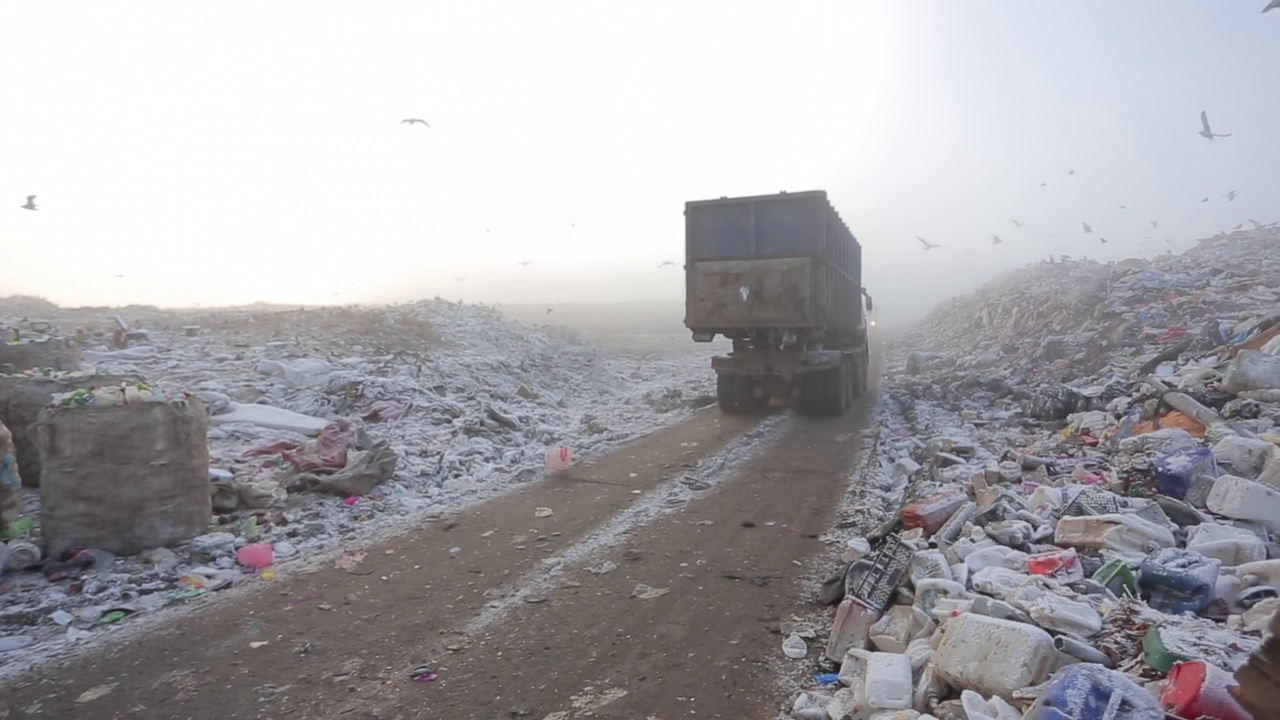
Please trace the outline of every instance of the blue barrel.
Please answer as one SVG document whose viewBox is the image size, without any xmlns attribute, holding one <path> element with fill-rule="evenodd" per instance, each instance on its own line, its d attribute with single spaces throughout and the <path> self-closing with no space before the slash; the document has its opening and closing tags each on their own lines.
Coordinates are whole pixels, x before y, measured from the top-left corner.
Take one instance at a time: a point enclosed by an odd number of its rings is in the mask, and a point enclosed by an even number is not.
<svg viewBox="0 0 1280 720">
<path fill-rule="evenodd" d="M 1199 613 L 1209 605 L 1213 597 L 1221 563 L 1215 559 L 1209 559 L 1193 551 L 1175 548 L 1165 548 L 1150 555 L 1141 563 L 1139 583 L 1143 596 L 1152 608 L 1162 612 L 1177 614 L 1186 613 Z"/>
<path fill-rule="evenodd" d="M 1053 675 L 1034 704 L 1023 717 L 1023 720 L 1163 720 L 1166 716 L 1157 699 L 1124 674 L 1092 663 L 1080 663 L 1067 666 Z"/>
</svg>

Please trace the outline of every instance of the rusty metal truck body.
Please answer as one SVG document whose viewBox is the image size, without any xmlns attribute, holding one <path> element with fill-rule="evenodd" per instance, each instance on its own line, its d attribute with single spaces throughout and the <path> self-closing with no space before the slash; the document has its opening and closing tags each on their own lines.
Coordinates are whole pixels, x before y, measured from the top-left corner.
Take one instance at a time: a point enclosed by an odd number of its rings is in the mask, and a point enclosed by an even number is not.
<svg viewBox="0 0 1280 720">
<path fill-rule="evenodd" d="M 866 314 L 871 302 L 861 284 L 861 246 L 821 191 L 686 202 L 686 325 L 697 342 L 711 342 L 718 334 L 733 341 L 732 353 L 714 358 L 719 406 L 731 414 L 766 405 L 773 399 L 796 402 L 804 413 L 840 416 L 867 387 L 869 364 Z"/>
</svg>

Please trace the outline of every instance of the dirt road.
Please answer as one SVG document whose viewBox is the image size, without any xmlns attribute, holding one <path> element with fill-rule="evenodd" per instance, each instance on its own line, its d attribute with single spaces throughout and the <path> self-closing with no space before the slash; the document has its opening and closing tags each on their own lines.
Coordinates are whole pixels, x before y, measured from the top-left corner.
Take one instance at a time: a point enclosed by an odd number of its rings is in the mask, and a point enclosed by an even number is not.
<svg viewBox="0 0 1280 720">
<path fill-rule="evenodd" d="M 3 691 L 8 717 L 169 719 L 290 718 L 551 718 L 773 718 L 780 701 L 765 662 L 778 653 L 779 638 L 768 629 L 791 609 L 802 559 L 821 551 L 817 536 L 829 529 L 868 414 L 865 402 L 839 421 L 803 418 L 784 413 L 765 418 L 726 417 L 712 410 L 588 464 L 376 547 L 348 570 L 327 564 L 314 572 L 275 581 L 254 596 L 224 601 L 124 645 L 30 674 Z M 757 439 L 765 441 L 747 463 L 721 466 Z M 438 677 L 433 683 L 409 680 L 409 670 L 426 662 Z"/>
</svg>

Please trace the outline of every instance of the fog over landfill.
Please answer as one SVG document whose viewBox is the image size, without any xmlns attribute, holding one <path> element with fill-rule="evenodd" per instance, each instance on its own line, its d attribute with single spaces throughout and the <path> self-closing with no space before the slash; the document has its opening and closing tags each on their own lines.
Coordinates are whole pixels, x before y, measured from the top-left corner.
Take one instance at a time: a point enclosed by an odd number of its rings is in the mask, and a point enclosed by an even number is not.
<svg viewBox="0 0 1280 720">
<path fill-rule="evenodd" d="M 62 304 L 380 303 L 438 296 L 476 303 L 681 302 L 684 201 L 824 188 L 865 248 L 865 280 L 887 321 L 916 319 L 943 298 L 1053 253 L 1109 260 L 1183 250 L 1199 239 L 1248 221 L 1275 221 L 1278 103 L 1267 76 L 1280 61 L 1276 14 L 1259 15 L 1257 2 L 1156 1 L 1061 3 L 994 0 L 987 2 L 809 2 L 788 4 L 655 2 L 624 6 L 580 2 L 477 4 L 378 3 L 355 12 L 331 2 L 207 7 L 167 4 L 24 3 L 11 6 L 0 29 L 0 76 L 1 243 L 6 251 L 6 292 L 35 294 Z M 1224 138 L 1201 138 L 1201 110 Z M 34 193 L 38 212 L 19 207 Z M 925 252 L 917 236 L 940 247 Z"/>
</svg>

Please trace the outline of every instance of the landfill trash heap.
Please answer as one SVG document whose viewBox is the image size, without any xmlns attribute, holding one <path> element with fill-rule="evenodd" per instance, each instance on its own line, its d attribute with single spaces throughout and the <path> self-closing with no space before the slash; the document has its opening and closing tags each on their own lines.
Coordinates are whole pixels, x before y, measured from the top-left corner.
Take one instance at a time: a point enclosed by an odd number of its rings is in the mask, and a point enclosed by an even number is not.
<svg viewBox="0 0 1280 720">
<path fill-rule="evenodd" d="M 174 312 L 145 308 L 69 310 L 21 297 L 0 301 L 0 348 L 9 346 L 13 364 L 35 356 L 29 345 L 72 367 L 0 368 L 0 595 L 0 665 L 10 670 L 129 624 L 123 621 L 161 609 L 203 603 L 225 588 L 272 580 L 291 566 L 316 565 L 338 550 L 353 553 L 373 539 L 417 527 L 466 505 L 539 478 L 551 452 L 587 459 L 715 402 L 699 356 L 600 349 L 570 328 L 515 324 L 493 308 L 434 300 L 390 307 Z M 54 463 L 39 461 L 52 448 L 60 454 Z M 125 343 L 117 342 L 120 327 L 131 329 Z"/>
<path fill-rule="evenodd" d="M 824 584 L 821 601 L 838 607 L 814 680 L 794 701 L 791 715 L 808 720 L 879 718 L 1165 718 L 1271 718 L 1280 713 L 1280 676 L 1271 660 L 1280 656 L 1267 637 L 1280 609 L 1280 256 L 1280 234 L 1262 231 L 1209 238 L 1183 254 L 1119 263 L 1053 262 L 1011 272 L 972 294 L 946 303 L 893 345 L 880 401 L 899 405 L 912 426 L 878 443 L 881 467 L 906 487 L 903 504 L 880 528 L 842 537 L 842 568 Z M 804 639 L 791 635 L 783 644 L 787 657 L 807 657 Z"/>
</svg>

